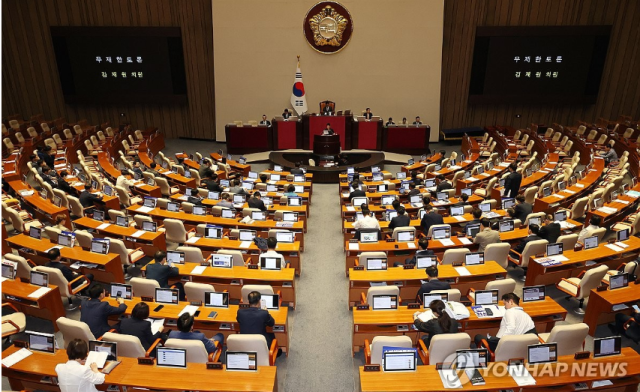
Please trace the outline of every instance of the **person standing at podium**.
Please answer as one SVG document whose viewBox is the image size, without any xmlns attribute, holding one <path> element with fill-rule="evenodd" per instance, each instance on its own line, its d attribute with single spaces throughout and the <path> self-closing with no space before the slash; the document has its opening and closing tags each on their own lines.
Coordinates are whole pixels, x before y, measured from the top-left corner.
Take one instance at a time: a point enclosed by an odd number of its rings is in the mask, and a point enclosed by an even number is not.
<svg viewBox="0 0 640 392">
<path fill-rule="evenodd" d="M 419 116 L 416 116 L 415 121 L 414 120 L 413 125 L 422 125 L 422 123 Z"/>
<path fill-rule="evenodd" d="M 371 108 L 366 108 L 366 110 L 364 114 L 365 119 L 370 120 L 372 119 L 373 115 L 370 109 Z"/>
<path fill-rule="evenodd" d="M 326 127 L 323 131 L 322 135 L 325 136 L 330 135 L 334 135 L 335 133 L 333 129 L 331 128 L 331 124 L 327 122 Z"/>
<path fill-rule="evenodd" d="M 262 122 L 261 120 L 259 124 L 262 125 L 271 126 L 271 122 L 267 120 L 267 117 L 264 113 L 262 116 Z"/>
<path fill-rule="evenodd" d="M 282 114 L 283 119 L 287 120 L 288 119 L 291 117 L 291 114 L 288 109 L 285 108 L 283 113 Z"/>
</svg>

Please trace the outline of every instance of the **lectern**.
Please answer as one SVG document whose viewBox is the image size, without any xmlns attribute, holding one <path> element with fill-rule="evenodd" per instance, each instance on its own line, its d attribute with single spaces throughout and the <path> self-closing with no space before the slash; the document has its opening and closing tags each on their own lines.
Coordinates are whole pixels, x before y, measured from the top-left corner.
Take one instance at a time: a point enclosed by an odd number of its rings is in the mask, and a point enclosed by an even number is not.
<svg viewBox="0 0 640 392">
<path fill-rule="evenodd" d="M 314 135 L 313 152 L 318 155 L 327 156 L 337 156 L 340 152 L 340 139 L 339 135 Z"/>
</svg>

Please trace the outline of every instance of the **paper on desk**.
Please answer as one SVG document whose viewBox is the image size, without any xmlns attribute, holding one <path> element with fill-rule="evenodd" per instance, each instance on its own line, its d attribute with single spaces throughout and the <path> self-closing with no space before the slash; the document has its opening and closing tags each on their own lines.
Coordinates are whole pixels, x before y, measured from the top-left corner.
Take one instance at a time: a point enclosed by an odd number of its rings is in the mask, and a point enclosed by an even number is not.
<svg viewBox="0 0 640 392">
<path fill-rule="evenodd" d="M 39 298 L 51 290 L 51 288 L 47 287 L 41 287 L 39 288 L 30 294 L 29 293 L 28 297 L 33 298 Z"/>
<path fill-rule="evenodd" d="M 564 192 L 566 193 L 573 194 L 577 193 L 574 191 L 565 189 Z"/>
<path fill-rule="evenodd" d="M 355 211 L 355 207 L 352 206 L 348 206 L 346 207 L 347 211 L 351 211 L 349 212 Z"/>
<path fill-rule="evenodd" d="M 615 245 L 622 248 L 626 248 L 630 246 L 629 245 L 622 242 L 616 242 Z"/>
<path fill-rule="evenodd" d="M 430 308 L 427 310 L 419 314 L 417 317 L 420 321 L 425 322 L 426 322 L 432 319 L 436 318 Z"/>
<path fill-rule="evenodd" d="M 110 226 L 110 223 L 104 223 L 100 225 L 95 229 L 99 230 L 103 230 Z"/>
<path fill-rule="evenodd" d="M 458 237 L 458 239 L 461 243 L 465 245 L 469 245 L 473 243 L 466 237 Z"/>
<path fill-rule="evenodd" d="M 470 276 L 471 274 L 469 270 L 465 267 L 454 267 L 454 270 L 461 276 Z"/>
<path fill-rule="evenodd" d="M 619 211 L 615 208 L 609 207 L 601 207 L 597 209 L 598 211 L 603 212 L 607 214 L 613 214 Z"/>
<path fill-rule="evenodd" d="M 152 208 L 150 207 L 142 206 L 137 208 L 136 212 L 148 213 L 148 212 L 152 211 Z"/>
<path fill-rule="evenodd" d="M 359 243 L 349 243 L 348 246 L 348 250 L 359 250 Z"/>
<path fill-rule="evenodd" d="M 90 351 L 87 358 L 85 362 L 85 367 L 89 368 L 91 364 L 92 363 L 96 363 L 97 367 L 101 369 L 102 368 L 103 368 L 106 362 L 109 352 L 105 351 Z"/>
<path fill-rule="evenodd" d="M 609 386 L 614 384 L 609 380 L 602 380 L 600 381 L 594 381 L 592 384 L 592 388 L 596 388 L 604 386 Z"/>
<path fill-rule="evenodd" d="M 14 365 L 24 359 L 33 354 L 32 352 L 25 348 L 22 348 L 14 353 L 2 359 L 2 365 L 7 366 L 5 367 L 10 367 Z"/>
<path fill-rule="evenodd" d="M 441 369 L 443 370 L 438 370 L 441 380 L 445 389 L 457 389 L 462 388 L 462 384 L 457 374 L 455 369 Z"/>
<path fill-rule="evenodd" d="M 454 166 L 450 166 L 449 169 L 452 170 L 457 170 L 461 169 L 461 167 L 456 165 L 452 165 Z"/>
<path fill-rule="evenodd" d="M 627 305 L 623 304 L 617 304 L 612 306 L 612 310 L 615 312 L 622 310 L 628 309 L 629 307 Z"/>
<path fill-rule="evenodd" d="M 460 222 L 467 220 L 463 217 L 465 216 L 454 216 L 454 220 L 455 219 Z"/>
<path fill-rule="evenodd" d="M 440 242 L 443 246 L 453 246 L 454 244 L 454 242 L 450 239 L 441 239 Z"/>
<path fill-rule="evenodd" d="M 245 249 L 246 249 L 250 247 L 252 243 L 252 241 L 242 241 L 239 247 Z"/>
<path fill-rule="evenodd" d="M 133 236 L 131 237 L 135 237 L 137 238 L 143 235 L 146 232 L 143 230 L 139 230 L 137 231 L 131 235 Z"/>
<path fill-rule="evenodd" d="M 4 282 L 4 281 L 8 280 L 8 278 L 2 277 L 0 277 L 0 282 Z"/>
<path fill-rule="evenodd" d="M 186 305 L 181 311 L 178 316 L 182 315 L 184 313 L 188 313 L 193 316 L 195 314 L 199 307 L 198 306 L 190 305 Z"/>
<path fill-rule="evenodd" d="M 617 199 L 613 201 L 615 202 L 625 204 L 627 205 L 631 203 L 630 202 L 626 200 L 621 199 Z"/>
<path fill-rule="evenodd" d="M 624 251 L 624 249 L 613 244 L 607 244 L 604 246 L 616 252 L 620 252 Z"/>
<path fill-rule="evenodd" d="M 191 270 L 191 274 L 196 275 L 201 275 L 206 270 L 206 266 L 199 266 L 201 265 L 194 267 L 192 271 Z"/>
<path fill-rule="evenodd" d="M 347 192 L 343 192 L 342 195 L 342 197 L 348 197 L 349 195 L 349 193 Z"/>
<path fill-rule="evenodd" d="M 193 236 L 195 237 L 192 237 L 185 241 L 185 243 L 192 244 L 196 243 L 201 237 Z"/>
<path fill-rule="evenodd" d="M 509 167 L 510 163 L 511 162 L 503 162 L 501 163 L 497 166 L 504 167 Z"/>
<path fill-rule="evenodd" d="M 408 242 L 407 245 L 408 248 L 411 249 L 416 249 L 416 244 L 413 242 Z"/>
<path fill-rule="evenodd" d="M 152 334 L 154 334 L 158 333 L 160 329 L 164 324 L 165 318 L 159 319 L 148 318 L 144 320 L 151 322 L 151 328 Z"/>
<path fill-rule="evenodd" d="M 584 184 L 578 183 L 576 183 L 575 186 L 580 188 L 584 188 Z"/>
<path fill-rule="evenodd" d="M 535 385 L 536 381 L 531 375 L 528 371 L 525 366 L 521 365 L 517 365 L 515 366 L 509 366 L 508 369 L 509 373 L 516 383 L 520 386 L 524 386 Z"/>
<path fill-rule="evenodd" d="M 469 177 L 465 180 L 473 182 L 474 181 L 478 181 L 478 178 L 473 177 Z"/>
</svg>

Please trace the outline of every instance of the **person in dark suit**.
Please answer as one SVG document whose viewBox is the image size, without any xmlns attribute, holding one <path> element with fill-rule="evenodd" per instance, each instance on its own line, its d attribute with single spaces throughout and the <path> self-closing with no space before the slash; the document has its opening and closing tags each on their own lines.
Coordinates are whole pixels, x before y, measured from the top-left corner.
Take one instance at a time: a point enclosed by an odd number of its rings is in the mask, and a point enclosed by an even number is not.
<svg viewBox="0 0 640 392">
<path fill-rule="evenodd" d="M 262 116 L 262 120 L 260 121 L 260 125 L 272 126 L 271 125 L 271 123 L 268 119 L 267 121 L 267 117 L 264 113 Z"/>
<path fill-rule="evenodd" d="M 408 196 L 410 197 L 415 195 L 419 195 L 421 193 L 419 189 L 416 189 L 416 184 L 412 182 L 409 182 L 409 189 Z"/>
<path fill-rule="evenodd" d="M 468 201 L 469 196 L 466 194 L 461 194 L 460 198 L 459 196 L 459 201 L 452 205 L 453 206 L 466 206 Z"/>
<path fill-rule="evenodd" d="M 133 173 L 136 174 L 139 179 L 143 179 L 143 172 L 141 164 L 141 161 L 138 159 L 136 159 L 133 164 Z"/>
<path fill-rule="evenodd" d="M 58 182 L 57 176 L 53 175 L 56 173 L 47 166 L 44 166 L 42 170 L 42 179 L 47 183 L 53 188 L 57 188 Z"/>
<path fill-rule="evenodd" d="M 102 201 L 102 197 L 103 196 L 99 197 L 91 193 L 91 185 L 89 184 L 85 184 L 85 190 L 80 194 L 79 199 L 81 205 L 85 208 L 94 206 L 94 203 Z"/>
<path fill-rule="evenodd" d="M 421 221 L 421 225 L 423 232 L 425 235 L 429 232 L 429 228 L 433 225 L 443 224 L 444 222 L 442 215 L 438 214 L 437 212 L 433 211 L 433 207 L 431 204 L 425 203 L 424 208 L 426 213 L 424 215 Z"/>
<path fill-rule="evenodd" d="M 65 264 L 61 262 L 61 254 L 59 248 L 52 248 L 47 252 L 47 256 L 49 260 L 44 266 L 51 268 L 59 269 L 66 280 L 70 282 L 77 278 L 81 275 L 74 271 L 69 267 Z M 94 277 L 93 274 L 87 274 L 83 276 L 85 276 L 91 285 Z M 72 285 L 72 288 L 74 288 L 81 284 L 85 284 L 85 280 L 81 280 Z M 86 294 L 89 287 L 88 287 L 81 293 Z M 69 298 L 69 302 L 71 303 L 71 298 Z"/>
<path fill-rule="evenodd" d="M 154 175 L 154 177 L 156 176 L 160 176 L 161 174 L 156 170 L 157 166 L 157 163 L 155 162 L 151 162 L 149 165 L 149 169 L 147 170 L 146 171 Z"/>
<path fill-rule="evenodd" d="M 287 108 L 285 108 L 283 113 L 282 114 L 283 119 L 285 119 L 285 120 L 290 118 L 291 116 L 291 114 Z"/>
<path fill-rule="evenodd" d="M 549 214 L 545 217 L 545 226 L 541 227 L 538 234 L 542 239 L 546 239 L 550 244 L 557 242 L 558 237 L 561 235 L 561 227 L 560 223 L 553 221 L 553 215 Z"/>
<path fill-rule="evenodd" d="M 449 282 L 440 281 L 437 279 L 438 275 L 438 270 L 436 266 L 431 266 L 426 269 L 426 273 L 428 277 L 427 282 L 422 284 L 417 294 L 417 297 L 420 302 L 422 301 L 423 295 L 429 293 L 434 290 L 447 290 L 451 288 Z"/>
<path fill-rule="evenodd" d="M 333 111 L 327 100 L 323 109 L 323 114 L 326 115 L 332 115 Z"/>
<path fill-rule="evenodd" d="M 413 125 L 422 125 L 422 123 L 419 116 L 416 116 L 415 121 L 414 120 Z"/>
<path fill-rule="evenodd" d="M 395 125 L 395 122 L 392 121 L 394 120 L 390 117 L 385 125 L 387 126 L 387 127 L 391 125 Z"/>
<path fill-rule="evenodd" d="M 157 251 L 154 255 L 154 262 L 146 265 L 146 279 L 149 279 L 157 281 L 161 288 L 170 288 L 168 280 L 172 277 L 179 277 L 179 271 L 177 267 L 167 265 L 166 252 L 162 251 Z M 180 298 L 180 302 L 185 300 L 184 288 L 181 282 L 177 282 L 173 286 L 179 290 Z"/>
<path fill-rule="evenodd" d="M 483 211 L 476 207 L 471 212 L 474 219 L 468 222 L 468 224 L 480 224 L 481 222 L 482 212 Z"/>
<path fill-rule="evenodd" d="M 616 334 L 620 334 L 625 335 L 636 342 L 640 340 L 640 313 L 634 312 L 631 316 L 623 313 L 617 313 L 615 316 L 615 324 L 608 324 L 609 328 Z M 630 319 L 634 319 L 633 320 L 625 331 L 624 326 Z"/>
<path fill-rule="evenodd" d="M 169 339 L 200 340 L 204 344 L 205 348 L 209 354 L 216 352 L 216 346 L 214 342 L 218 342 L 220 346 L 223 344 L 224 338 L 224 334 L 219 333 L 210 339 L 207 339 L 203 332 L 193 331 L 194 317 L 188 313 L 184 312 L 178 319 L 177 324 L 178 331 L 171 331 L 168 336 Z"/>
<path fill-rule="evenodd" d="M 425 184 L 423 183 L 425 182 L 417 177 L 418 173 L 417 171 L 412 171 L 411 173 L 411 177 L 410 181 L 416 185 L 416 186 Z"/>
<path fill-rule="evenodd" d="M 57 188 L 61 190 L 67 194 L 67 195 L 78 196 L 78 193 L 75 188 L 71 187 L 71 186 L 65 179 L 68 175 L 67 171 L 63 170 L 60 174 L 60 178 L 58 180 L 58 184 Z"/>
<path fill-rule="evenodd" d="M 261 194 L 259 191 L 255 191 L 252 196 L 248 201 L 248 207 L 251 208 L 257 208 L 261 210 L 262 211 L 267 211 L 267 209 L 264 203 L 261 199 Z"/>
<path fill-rule="evenodd" d="M 139 302 L 134 307 L 131 314 L 131 317 L 123 319 L 120 324 L 119 333 L 138 337 L 145 351 L 149 349 L 154 342 L 158 339 L 167 340 L 167 335 L 163 333 L 164 326 L 160 327 L 159 331 L 155 334 L 152 333 L 150 322 L 146 320 L 149 316 L 150 313 L 148 304 L 145 302 Z"/>
<path fill-rule="evenodd" d="M 304 174 L 304 171 L 300 168 L 301 164 L 300 162 L 295 162 L 295 167 L 290 170 L 291 175 L 292 174 L 296 174 L 301 175 L 299 174 Z"/>
<path fill-rule="evenodd" d="M 517 169 L 517 164 L 514 162 L 510 164 L 509 169 L 510 173 L 507 177 L 505 181 L 504 190 L 504 198 L 515 198 L 519 191 L 521 185 L 522 179 L 522 175 L 516 171 Z"/>
<path fill-rule="evenodd" d="M 373 115 L 370 109 L 371 108 L 366 108 L 366 110 L 364 114 L 365 119 L 369 120 L 372 119 Z"/>
<path fill-rule="evenodd" d="M 99 282 L 89 289 L 89 300 L 83 300 L 81 304 L 81 313 L 80 320 L 88 325 L 95 338 L 100 338 L 103 334 L 107 332 L 112 328 L 108 322 L 108 317 L 112 315 L 118 315 L 122 314 L 126 311 L 127 307 L 122 298 L 117 299 L 118 307 L 111 306 L 108 302 L 102 302 L 105 296 L 104 287 Z"/>
<path fill-rule="evenodd" d="M 201 179 L 205 179 L 207 171 L 212 171 L 212 164 L 210 160 L 208 159 L 204 159 L 202 163 L 198 169 L 198 172 Z"/>
<path fill-rule="evenodd" d="M 222 193 L 224 191 L 217 181 L 218 177 L 216 173 L 211 170 L 209 170 L 205 172 L 205 177 L 203 181 L 202 182 L 206 187 L 209 191 L 218 192 Z"/>
<path fill-rule="evenodd" d="M 415 253 L 413 257 L 405 259 L 404 264 L 409 265 L 415 265 L 417 256 L 435 256 L 435 254 L 432 250 L 428 249 L 429 244 L 429 240 L 425 237 L 421 237 L 418 242 L 419 250 Z M 399 262 L 395 262 L 393 265 L 397 267 L 403 264 Z"/>
<path fill-rule="evenodd" d="M 241 334 L 261 334 L 266 338 L 268 347 L 271 348 L 271 343 L 276 336 L 272 333 L 268 333 L 266 329 L 268 327 L 272 327 L 276 324 L 274 319 L 267 310 L 261 309 L 261 293 L 254 291 L 248 294 L 248 300 L 250 307 L 238 309 L 236 320 L 238 321 Z M 279 348 L 278 353 L 278 357 L 283 352 Z"/>
<path fill-rule="evenodd" d="M 534 224 L 530 224 L 528 227 L 528 236 L 522 239 L 513 249 L 516 253 L 522 254 L 527 244 L 532 241 L 540 240 L 543 239 L 538 236 L 540 229 L 538 225 Z M 518 255 L 511 254 L 513 258 L 518 258 Z"/>
<path fill-rule="evenodd" d="M 514 208 L 515 212 L 514 219 L 520 219 L 520 221 L 524 223 L 528 215 L 533 212 L 533 208 L 531 204 L 525 202 L 525 198 L 523 194 L 518 194 L 515 199 L 516 200 L 516 204 Z"/>
<path fill-rule="evenodd" d="M 444 175 L 441 174 L 436 177 L 438 180 L 438 184 L 436 190 L 438 192 L 442 192 L 443 190 L 452 189 L 452 183 L 448 182 Z"/>
<path fill-rule="evenodd" d="M 411 221 L 410 218 L 406 212 L 405 207 L 401 205 L 397 208 L 398 215 L 392 219 L 389 225 L 389 230 L 393 230 L 398 227 L 403 227 L 410 226 Z"/>
<path fill-rule="evenodd" d="M 366 197 L 366 193 L 365 191 L 360 189 L 362 187 L 358 186 L 360 185 L 358 181 L 354 181 L 351 186 L 354 190 L 349 194 L 349 201 L 351 202 L 354 197 Z"/>
<path fill-rule="evenodd" d="M 432 337 L 439 334 L 448 333 L 458 333 L 458 322 L 450 317 L 448 313 L 445 310 L 445 303 L 439 299 L 431 302 L 428 306 L 436 318 L 423 322 L 418 317 L 420 311 L 414 313 L 414 324 L 417 329 L 428 334 L 422 337 L 426 347 L 429 348 Z"/>
<path fill-rule="evenodd" d="M 323 131 L 322 135 L 334 135 L 335 133 L 333 129 L 331 128 L 331 124 L 327 122 L 326 127 Z"/>
</svg>

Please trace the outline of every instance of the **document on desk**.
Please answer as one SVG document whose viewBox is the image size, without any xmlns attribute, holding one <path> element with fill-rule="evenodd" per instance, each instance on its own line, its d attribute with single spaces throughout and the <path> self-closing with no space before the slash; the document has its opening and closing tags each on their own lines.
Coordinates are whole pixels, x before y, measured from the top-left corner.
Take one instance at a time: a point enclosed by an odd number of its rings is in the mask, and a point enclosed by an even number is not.
<svg viewBox="0 0 640 392">
<path fill-rule="evenodd" d="M 52 289 L 48 287 L 41 287 L 39 288 L 27 296 L 30 298 L 34 298 L 38 299 L 39 298 L 50 291 Z"/>
<path fill-rule="evenodd" d="M 455 221 L 461 222 L 466 220 L 467 219 L 463 216 L 454 216 L 453 218 L 457 220 Z"/>
<path fill-rule="evenodd" d="M 612 311 L 616 312 L 622 310 L 623 310 L 630 308 L 625 304 L 617 304 L 612 306 Z"/>
<path fill-rule="evenodd" d="M 454 242 L 450 239 L 441 239 L 440 242 L 443 246 L 453 246 L 454 244 Z"/>
<path fill-rule="evenodd" d="M 413 242 L 408 242 L 407 245 L 408 248 L 411 249 L 416 249 L 416 244 Z"/>
<path fill-rule="evenodd" d="M 185 241 L 185 243 L 191 244 L 195 244 L 194 243 L 198 242 L 198 239 L 199 241 L 201 237 L 197 237 L 196 236 L 192 237 Z"/>
<path fill-rule="evenodd" d="M 348 250 L 359 250 L 359 243 L 349 243 L 348 246 Z"/>
<path fill-rule="evenodd" d="M 584 188 L 584 184 L 578 183 L 577 182 L 574 186 L 581 188 Z"/>
<path fill-rule="evenodd" d="M 349 195 L 349 193 L 347 192 L 343 192 L 342 195 L 342 197 L 348 197 Z"/>
<path fill-rule="evenodd" d="M 614 244 L 619 247 L 621 248 L 625 248 L 629 247 L 629 245 L 622 242 L 615 242 Z"/>
<path fill-rule="evenodd" d="M 148 213 L 153 210 L 151 207 L 141 206 L 136 209 L 136 212 L 147 213 Z"/>
<path fill-rule="evenodd" d="M 528 371 L 525 366 L 521 365 L 517 365 L 513 366 L 508 366 L 509 373 L 516 383 L 520 386 L 526 386 L 535 385 L 536 381 L 531 375 Z"/>
<path fill-rule="evenodd" d="M 454 166 L 450 166 L 449 169 L 453 171 L 457 171 L 457 170 L 461 169 L 461 167 L 456 165 L 452 165 Z"/>
<path fill-rule="evenodd" d="M 247 249 L 251 246 L 252 242 L 253 241 L 242 241 L 239 246 L 240 248 Z"/>
<path fill-rule="evenodd" d="M 348 212 L 349 211 L 351 212 L 355 211 L 355 207 L 351 206 L 347 206 L 346 208 Z"/>
<path fill-rule="evenodd" d="M 142 236 L 145 232 L 144 230 L 140 230 L 136 231 L 136 232 L 132 234 L 132 237 L 136 237 L 137 238 Z"/>
<path fill-rule="evenodd" d="M 199 307 L 197 306 L 191 305 L 187 305 L 181 310 L 178 316 L 182 315 L 184 313 L 188 313 L 192 316 L 195 314 Z"/>
<path fill-rule="evenodd" d="M 103 368 L 107 360 L 107 359 L 109 352 L 105 351 L 90 351 L 87 358 L 85 362 L 85 367 L 89 368 L 91 364 L 92 363 L 96 363 L 96 364 L 99 369 Z"/>
<path fill-rule="evenodd" d="M 151 328 L 152 334 L 154 334 L 158 333 L 160 329 L 164 324 L 165 320 L 164 318 L 160 319 L 158 319 L 148 318 L 144 320 L 151 322 Z"/>
<path fill-rule="evenodd" d="M 466 180 L 471 182 L 478 181 L 478 178 L 472 177 L 468 177 Z"/>
<path fill-rule="evenodd" d="M 424 312 L 420 313 L 417 317 L 420 321 L 425 322 L 426 322 L 437 317 L 434 316 L 432 309 L 429 309 Z"/>
<path fill-rule="evenodd" d="M 24 359 L 33 354 L 32 352 L 25 348 L 22 348 L 14 353 L 2 359 L 2 365 L 8 367 L 10 367 L 14 365 Z"/>
<path fill-rule="evenodd" d="M 454 267 L 454 270 L 461 276 L 470 276 L 471 274 L 469 270 L 465 267 Z"/>
<path fill-rule="evenodd" d="M 468 245 L 472 244 L 471 240 L 470 240 L 466 237 L 458 237 L 458 240 L 464 245 Z"/>
<path fill-rule="evenodd" d="M 193 275 L 201 275 L 206 270 L 207 266 L 203 266 L 199 265 L 199 266 L 194 267 L 190 274 Z"/>
<path fill-rule="evenodd" d="M 616 252 L 620 252 L 624 251 L 624 249 L 620 247 L 615 245 L 616 244 L 607 244 L 604 246 Z"/>
<path fill-rule="evenodd" d="M 617 200 L 614 200 L 614 202 L 619 203 L 626 204 L 626 205 L 630 204 L 630 202 L 626 200 L 619 199 L 615 199 Z"/>
<path fill-rule="evenodd" d="M 104 223 L 102 224 L 97 227 L 96 226 L 96 230 L 103 230 L 107 228 L 112 224 L 109 223 Z"/>
<path fill-rule="evenodd" d="M 457 374 L 455 369 L 442 369 L 438 370 L 441 380 L 445 389 L 458 389 L 462 388 L 462 384 Z"/>
<path fill-rule="evenodd" d="M 138 184 L 137 184 L 134 186 L 139 188 L 142 187 L 146 185 L 145 183 L 140 183 Z"/>
<path fill-rule="evenodd" d="M 611 207 L 601 207 L 596 210 L 607 214 L 613 214 L 618 212 L 619 211 L 615 208 Z"/>
</svg>

